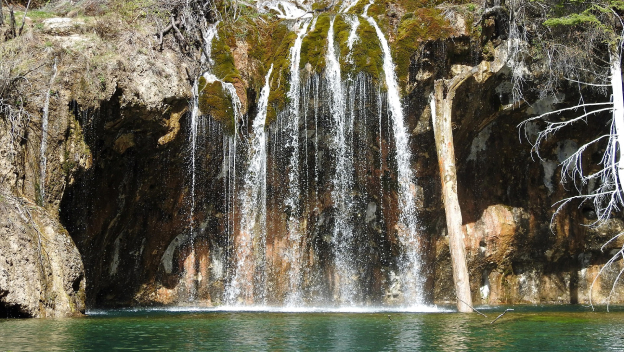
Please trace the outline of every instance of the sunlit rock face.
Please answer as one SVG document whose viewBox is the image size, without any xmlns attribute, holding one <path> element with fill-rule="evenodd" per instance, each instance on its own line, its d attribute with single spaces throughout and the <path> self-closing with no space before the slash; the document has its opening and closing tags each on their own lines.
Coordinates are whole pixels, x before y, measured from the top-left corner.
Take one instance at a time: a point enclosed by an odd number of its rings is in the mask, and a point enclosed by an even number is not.
<svg viewBox="0 0 624 352">
<path fill-rule="evenodd" d="M 527 118 L 557 108 L 552 100 L 541 100 L 530 94 L 526 96 L 527 102 L 512 108 L 510 104 L 511 90 L 508 73 L 503 69 L 499 74 L 482 83 L 470 78 L 458 91 L 454 107 L 454 132 L 458 177 L 458 190 L 463 220 L 473 300 L 475 304 L 558 303 L 591 303 L 605 304 L 622 264 L 617 262 L 607 268 L 595 283 L 596 274 L 621 247 L 622 240 L 613 241 L 601 250 L 601 246 L 619 233 L 622 223 L 618 212 L 608 223 L 596 228 L 588 226 L 597 218 L 590 204 L 572 202 L 553 217 L 557 201 L 577 194 L 572 184 L 560 185 L 561 163 L 575 148 L 608 131 L 608 126 L 602 123 L 578 125 L 563 131 L 540 148 L 541 160 L 533 153 L 528 138 L 534 138 L 540 126 L 530 125 L 520 131 L 517 126 Z M 425 220 L 435 245 L 431 252 L 434 302 L 454 302 L 452 275 L 443 215 L 435 199 L 432 211 Z M 417 59 L 413 76 L 419 84 L 427 85 L 433 75 L 450 71 L 453 64 L 470 65 L 469 60 L 443 62 L 440 57 L 455 57 L 465 51 L 456 43 L 430 43 Z M 586 165 L 597 165 L 602 154 L 595 146 L 587 155 Z M 427 114 L 426 103 L 417 95 L 412 95 L 412 109 Z M 568 96 L 560 96 L 561 104 L 573 104 L 579 100 L 577 91 L 570 88 Z M 433 179 L 438 178 L 434 165 L 420 171 L 421 176 L 431 174 Z M 585 93 L 586 101 L 601 101 L 605 97 Z M 622 301 L 621 293 L 616 289 L 610 298 L 612 303 Z M 422 121 L 416 132 L 426 135 L 427 125 Z M 432 190 L 438 186 L 431 180 Z"/>
<path fill-rule="evenodd" d="M 5 318 L 34 317 L 55 317 L 78 316 L 85 312 L 85 273 L 80 254 L 71 238 L 58 221 L 50 217 L 43 208 L 31 203 L 24 199 L 2 194 L 0 201 L 0 211 L 3 215 L 0 219 L 0 317 Z"/>
</svg>

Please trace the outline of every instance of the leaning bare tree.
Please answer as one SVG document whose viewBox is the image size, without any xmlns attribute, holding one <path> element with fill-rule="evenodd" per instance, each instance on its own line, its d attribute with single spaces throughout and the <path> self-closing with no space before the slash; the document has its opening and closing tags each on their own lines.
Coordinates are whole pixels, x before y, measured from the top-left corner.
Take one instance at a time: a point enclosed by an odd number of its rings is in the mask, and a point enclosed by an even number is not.
<svg viewBox="0 0 624 352">
<path fill-rule="evenodd" d="M 445 212 L 455 292 L 458 299 L 457 308 L 459 312 L 467 313 L 473 311 L 468 270 L 465 251 L 464 234 L 462 227 L 462 217 L 457 192 L 457 182 L 452 125 L 452 109 L 455 95 L 458 87 L 477 71 L 473 68 L 464 72 L 450 80 L 435 80 L 434 91 L 431 95 L 430 102 L 436 149 L 438 157 L 442 190 L 442 196 Z"/>
<path fill-rule="evenodd" d="M 534 1 L 516 0 L 511 2 L 511 15 L 518 14 L 512 22 L 516 30 L 510 44 L 519 48 L 520 39 L 526 39 L 528 28 L 533 28 L 534 47 L 539 45 L 542 57 L 538 59 L 546 76 L 540 92 L 542 96 L 549 95 L 555 96 L 562 82 L 578 85 L 581 96 L 580 103 L 533 117 L 521 123 L 518 127 L 526 127 L 530 123 L 540 121 L 544 127 L 533 142 L 533 150 L 539 157 L 539 149 L 542 143 L 562 129 L 578 123 L 604 124 L 609 126 L 608 132 L 579 147 L 575 152 L 562 162 L 561 183 L 572 181 L 580 194 L 557 202 L 553 220 L 563 207 L 574 200 L 583 204 L 592 203 L 598 218 L 591 226 L 598 226 L 611 218 L 613 214 L 624 207 L 624 100 L 622 82 L 622 52 L 624 23 L 622 17 L 624 2 L 611 0 L 591 1 L 571 1 L 562 7 L 556 6 L 555 1 L 543 0 Z M 601 143 L 605 149 L 597 171 L 588 172 L 583 162 L 587 149 Z M 581 89 L 594 89 L 607 96 L 603 102 L 585 103 Z M 596 278 L 608 267 L 619 259 L 624 259 L 624 246 L 604 266 Z M 522 50 L 516 50 L 515 60 L 511 63 L 517 67 L 521 61 Z M 613 285 L 610 298 L 624 270 L 621 270 Z M 624 234 L 620 233 L 607 242 L 604 247 Z M 563 114 L 572 114 L 572 118 L 560 119 Z M 515 83 L 523 81 L 518 73 Z"/>
</svg>

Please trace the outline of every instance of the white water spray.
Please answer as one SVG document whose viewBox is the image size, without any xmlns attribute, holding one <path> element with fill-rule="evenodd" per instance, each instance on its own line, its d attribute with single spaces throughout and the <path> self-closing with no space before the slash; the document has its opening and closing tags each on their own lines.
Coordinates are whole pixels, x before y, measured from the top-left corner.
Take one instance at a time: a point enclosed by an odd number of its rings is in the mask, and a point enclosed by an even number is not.
<svg viewBox="0 0 624 352">
<path fill-rule="evenodd" d="M 341 5 L 339 12 L 342 13 L 346 13 L 354 6 L 360 1 L 358 0 L 344 0 L 342 4 Z"/>
<path fill-rule="evenodd" d="M 47 159 L 46 155 L 47 145 L 48 125 L 49 115 L 49 107 L 51 91 L 52 84 L 53 84 L 57 74 L 57 61 L 55 57 L 53 68 L 53 74 L 50 80 L 46 96 L 42 117 L 42 134 L 40 150 L 40 180 L 39 185 L 40 197 L 42 204 L 45 204 L 45 185 L 46 177 Z"/>
<path fill-rule="evenodd" d="M 356 281 L 355 283 L 356 271 L 353 265 L 353 227 L 351 222 L 353 202 L 351 194 L 354 187 L 353 182 L 353 159 L 349 141 L 352 134 L 352 124 L 347 120 L 339 59 L 334 44 L 334 18 L 330 24 L 328 38 L 326 58 L 327 66 L 325 74 L 330 92 L 330 114 L 332 118 L 332 130 L 333 134 L 332 147 L 334 151 L 335 169 L 331 182 L 333 187 L 331 192 L 335 210 L 335 221 L 333 233 L 333 246 L 335 254 L 336 286 L 339 291 L 339 300 L 352 306 L 355 293 Z"/>
<path fill-rule="evenodd" d="M 196 79 L 192 87 L 193 97 L 191 101 L 191 129 L 190 133 L 191 151 L 191 198 L 190 221 L 190 233 L 191 239 L 194 235 L 194 215 L 196 204 L 195 196 L 196 176 L 196 157 L 199 121 L 201 114 L 199 110 L 199 93 Z M 207 31 L 202 31 L 202 35 L 204 40 L 204 50 L 202 59 L 210 65 L 212 65 L 211 51 L 212 41 L 217 35 L 218 22 L 208 27 Z"/>
<path fill-rule="evenodd" d="M 299 119 L 300 79 L 299 68 L 301 57 L 301 48 L 303 39 L 307 32 L 310 23 L 307 19 L 296 24 L 297 32 L 297 37 L 290 51 L 290 69 L 291 77 L 289 90 L 287 94 L 290 102 L 286 124 L 284 130 L 289 139 L 286 143 L 286 147 L 292 150 L 289 161 L 288 188 L 287 196 L 284 203 L 289 215 L 288 222 L 288 228 L 289 248 L 286 255 L 290 261 L 289 278 L 289 291 L 286 301 L 286 305 L 299 305 L 302 299 L 300 290 L 302 262 L 302 237 L 299 218 L 300 187 L 299 162 Z"/>
<path fill-rule="evenodd" d="M 270 89 L 270 77 L 273 69 L 272 65 L 265 79 L 265 84 L 261 92 L 258 104 L 258 112 L 253 124 L 253 138 L 249 150 L 249 162 L 240 197 L 241 207 L 241 214 L 239 230 L 239 235 L 235 241 L 236 255 L 236 269 L 232 280 L 226 290 L 226 303 L 230 305 L 242 302 L 259 304 L 264 297 L 254 297 L 254 281 L 262 286 L 266 285 L 266 277 L 255 277 L 256 266 L 264 264 L 263 252 L 265 248 L 266 222 L 266 137 L 265 128 L 268 100 Z M 255 263 L 257 258 L 260 263 Z"/>
<path fill-rule="evenodd" d="M 347 40 L 347 44 L 349 51 L 352 51 L 354 43 L 360 39 L 357 36 L 357 30 L 360 24 L 359 19 L 357 16 L 344 16 L 345 20 L 350 26 L 350 32 Z M 349 55 L 351 54 L 350 52 Z"/>
<path fill-rule="evenodd" d="M 373 18 L 369 17 L 366 13 L 372 1 L 366 7 L 363 16 L 375 29 L 383 51 L 383 65 L 387 90 L 387 101 L 392 123 L 393 135 L 396 148 L 396 158 L 398 171 L 399 197 L 399 238 L 403 246 L 405 257 L 401 266 L 403 283 L 403 290 L 405 301 L 412 304 L 422 304 L 422 281 L 420 277 L 421 257 L 419 251 L 417 234 L 418 222 L 415 205 L 416 197 L 416 190 L 411 165 L 411 154 L 409 146 L 409 135 L 405 126 L 398 86 L 395 74 L 395 68 L 388 43 L 383 33 Z"/>
</svg>

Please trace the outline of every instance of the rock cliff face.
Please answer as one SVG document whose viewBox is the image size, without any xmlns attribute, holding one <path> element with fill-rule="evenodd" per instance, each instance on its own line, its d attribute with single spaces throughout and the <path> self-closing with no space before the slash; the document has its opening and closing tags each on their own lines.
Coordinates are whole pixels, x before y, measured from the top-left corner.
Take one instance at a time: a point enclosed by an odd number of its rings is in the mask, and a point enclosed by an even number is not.
<svg viewBox="0 0 624 352">
<path fill-rule="evenodd" d="M 0 178 L 2 217 L 2 243 L 0 247 L 0 316 L 37 317 L 75 315 L 85 311 L 85 292 L 97 279 L 91 267 L 84 267 L 83 262 L 91 264 L 89 253 L 80 236 L 70 235 L 59 221 L 59 213 L 66 218 L 84 219 L 93 207 L 86 202 L 79 207 L 62 206 L 62 201 L 78 187 L 85 185 L 84 176 L 103 166 L 99 161 L 98 145 L 109 143 L 113 154 L 131 154 L 149 139 L 156 146 L 169 143 L 179 132 L 180 109 L 184 109 L 190 96 L 190 85 L 187 80 L 187 62 L 184 56 L 168 49 L 159 52 L 148 46 L 149 36 L 128 30 L 118 17 L 73 19 L 67 18 L 38 19 L 28 24 L 22 36 L 0 44 L 3 98 L 0 113 Z M 122 175 L 126 173 L 124 166 L 108 165 Z M 117 190 L 116 180 L 111 179 L 106 184 Z M 107 214 L 102 208 L 98 214 Z"/>
<path fill-rule="evenodd" d="M 2 183 L 0 256 L 0 316 L 61 316 L 83 311 L 85 306 L 100 307 L 158 304 L 288 303 L 295 283 L 307 303 L 339 301 L 345 281 L 358 282 L 349 297 L 361 304 L 394 304 L 404 300 L 399 277 L 405 244 L 401 240 L 398 176 L 386 88 L 382 78 L 381 47 L 376 40 L 353 45 L 366 60 L 349 65 L 344 54 L 345 95 L 350 129 L 346 134 L 351 175 L 349 192 L 337 196 L 336 161 L 342 155 L 337 141 L 330 80 L 324 75 L 330 16 L 320 17 L 302 44 L 300 105 L 296 107 L 301 118 L 290 128 L 286 112 L 294 97 L 286 95 L 290 48 L 294 41 L 291 20 L 274 27 L 256 20 L 263 45 L 244 36 L 221 32 L 213 48 L 214 58 L 229 63 L 207 67 L 233 85 L 242 108 L 240 116 L 228 113 L 200 116 L 195 113 L 193 86 L 201 73 L 199 44 L 183 51 L 171 34 L 166 37 L 161 51 L 153 40 L 154 29 L 137 30 L 118 18 L 39 20 L 23 36 L 0 45 L 3 55 L 34 69 L 33 52 L 42 66 L 28 75 L 24 119 L 16 121 L 0 110 L 0 175 Z M 530 143 L 519 141 L 517 124 L 553 105 L 528 95 L 529 104 L 510 106 L 508 68 L 499 67 L 486 78 L 473 77 L 462 85 L 455 98 L 454 116 L 459 198 L 462 209 L 474 304 L 557 303 L 587 302 L 592 281 L 613 250 L 621 248 L 621 241 L 615 241 L 603 252 L 599 247 L 624 227 L 618 218 L 597 229 L 583 226 L 592 222 L 592 208 L 569 206 L 551 222 L 553 203 L 572 193 L 559 184 L 559 162 L 590 135 L 606 127 L 597 125 L 575 129 L 544 146 L 543 160 L 533 161 Z M 454 301 L 448 246 L 428 97 L 436 79 L 448 79 L 465 67 L 491 64 L 502 55 L 505 39 L 492 18 L 478 37 L 465 24 L 468 15 L 455 14 L 453 27 L 435 10 L 406 9 L 401 5 L 371 7 L 370 14 L 382 24 L 395 54 L 415 179 L 412 189 L 418 214 L 418 240 L 411 244 L 422 253 L 422 301 L 442 303 Z M 260 92 L 268 67 L 268 57 L 274 65 L 267 119 L 266 238 L 249 246 L 252 255 L 239 248 L 248 234 L 241 231 L 242 197 Z M 227 303 L 228 292 L 245 289 L 245 284 L 231 288 L 238 262 L 253 255 L 255 264 L 240 279 L 256 283 L 249 295 Z M 350 231 L 354 234 L 346 248 L 335 250 L 344 211 L 335 199 L 349 199 Z M 594 284 L 593 299 L 599 302 L 607 296 L 619 268 L 612 267 Z M 345 15 L 336 24 L 338 51 L 345 50 L 350 27 Z M 350 257 L 350 276 L 335 265 L 338 255 Z M 289 187 L 293 168 L 298 168 L 297 197 Z M 361 31 L 376 39 L 373 26 L 362 17 Z M 427 20 L 431 33 L 422 33 L 412 22 Z M 224 92 L 208 96 L 232 103 Z M 579 99 L 572 89 L 562 103 Z M 621 302 L 624 297 L 617 292 L 610 302 Z M 297 206 L 283 204 L 291 196 Z M 49 118 L 44 130 L 44 110 Z"/>
<path fill-rule="evenodd" d="M 26 201 L 3 193 L 0 197 L 0 210 L 2 214 L 0 221 L 0 291 L 0 316 L 4 318 L 9 317 L 60 317 L 80 314 L 85 312 L 85 282 L 84 269 L 80 255 L 70 236 L 57 220 L 52 219 L 44 209 Z"/>
<path fill-rule="evenodd" d="M 539 127 L 531 124 L 525 129 L 517 128 L 521 122 L 532 116 L 553 110 L 558 106 L 572 105 L 579 100 L 578 88 L 570 87 L 557 106 L 549 99 L 541 100 L 530 94 L 526 96 L 527 102 L 515 107 L 510 106 L 509 72 L 504 67 L 498 74 L 481 83 L 471 78 L 458 91 L 454 107 L 454 131 L 458 176 L 458 191 L 464 226 L 473 300 L 477 304 L 554 303 L 586 303 L 606 302 L 617 274 L 621 269 L 621 263 L 616 263 L 605 270 L 590 289 L 598 271 L 622 246 L 621 238 L 600 249 L 602 245 L 621 232 L 622 221 L 618 213 L 607 223 L 597 228 L 591 226 L 596 216 L 591 206 L 572 202 L 553 217 L 556 208 L 551 206 L 563 198 L 575 195 L 573 186 L 560 184 L 562 162 L 579 146 L 608 131 L 608 124 L 578 125 L 559 134 L 541 147 L 539 159 L 528 142 L 534 139 Z M 454 302 L 448 245 L 438 196 L 434 196 L 428 209 L 433 209 L 426 221 L 433 236 L 434 245 L 431 252 L 434 302 Z M 438 73 L 452 71 L 452 65 L 475 65 L 466 60 L 443 60 L 443 58 L 462 58 L 462 46 L 455 42 L 431 42 L 421 55 L 416 57 L 415 85 L 425 85 Z M 421 175 L 427 175 L 433 191 L 438 188 L 438 175 L 434 164 L 421 170 Z M 417 92 L 411 99 L 411 108 L 426 115 L 426 104 Z M 602 153 L 596 148 L 588 152 L 587 165 L 598 165 Z M 600 101 L 605 97 L 584 92 L 584 99 Z M 616 289 L 610 298 L 613 303 L 622 300 L 621 291 Z M 423 135 L 426 129 L 421 126 L 414 131 Z M 504 50 L 504 44 L 495 50 Z"/>
</svg>

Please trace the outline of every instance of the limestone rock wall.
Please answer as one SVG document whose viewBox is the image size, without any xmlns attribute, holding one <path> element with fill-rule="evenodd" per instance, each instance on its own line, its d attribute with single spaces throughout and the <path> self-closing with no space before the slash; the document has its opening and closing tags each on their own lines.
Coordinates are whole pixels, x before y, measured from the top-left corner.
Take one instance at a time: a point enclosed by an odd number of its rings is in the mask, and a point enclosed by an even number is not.
<svg viewBox="0 0 624 352">
<path fill-rule="evenodd" d="M 0 280 L 0 317 L 59 317 L 82 314 L 85 310 L 85 280 L 84 269 L 80 254 L 70 236 L 57 220 L 50 217 L 44 209 L 24 199 L 1 193 L 0 198 Z"/>
<path fill-rule="evenodd" d="M 0 240 L 0 316 L 53 317 L 78 314 L 85 311 L 87 293 L 94 270 L 90 266 L 93 252 L 98 253 L 102 249 L 82 238 L 76 226 L 68 226 L 67 218 L 83 218 L 93 206 L 85 199 L 77 206 L 63 206 L 64 198 L 86 184 L 83 176 L 105 166 L 97 152 L 103 143 L 110 143 L 112 152 L 119 155 L 132 153 L 148 138 L 151 147 L 157 148 L 174 140 L 179 131 L 179 120 L 185 112 L 192 85 L 188 75 L 195 63 L 192 53 L 181 54 L 175 43 L 165 39 L 162 49 L 150 42 L 153 27 L 129 30 L 126 22 L 112 15 L 101 18 L 57 18 L 29 20 L 22 36 L 0 43 L 0 82 L 4 90 L 0 107 L 0 217 L 3 225 Z M 114 190 L 121 189 L 128 164 L 107 164 L 108 169 L 121 175 L 121 179 L 110 178 L 102 183 Z M 87 190 L 81 189 L 77 196 L 83 196 Z M 106 216 L 105 207 L 97 213 Z"/>
</svg>

